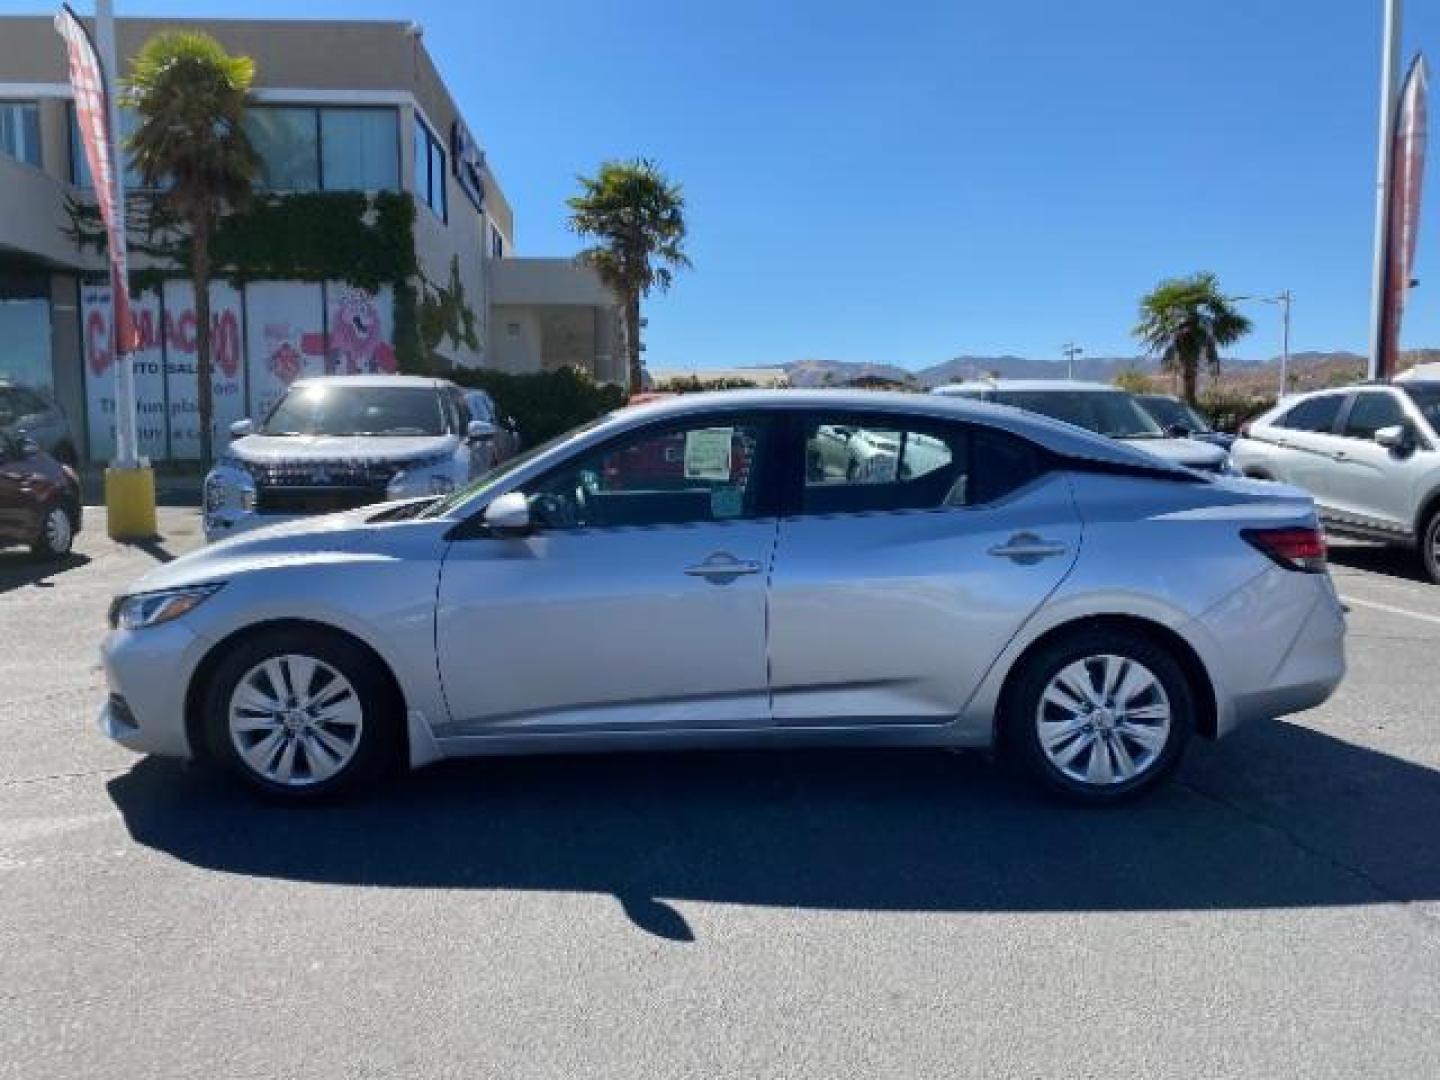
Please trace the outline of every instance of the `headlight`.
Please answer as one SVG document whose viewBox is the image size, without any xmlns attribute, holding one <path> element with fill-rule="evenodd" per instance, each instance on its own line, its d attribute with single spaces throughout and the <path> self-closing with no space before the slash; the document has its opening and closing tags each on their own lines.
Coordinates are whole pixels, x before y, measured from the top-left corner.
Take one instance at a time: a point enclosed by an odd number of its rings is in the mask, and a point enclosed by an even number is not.
<svg viewBox="0 0 1440 1080">
<path fill-rule="evenodd" d="M 393 476 L 386 488 L 387 497 L 395 499 L 429 495 L 448 494 L 456 488 L 455 480 L 446 467 L 454 462 L 454 454 L 442 453 L 425 458 L 406 462 L 404 467 Z"/>
<path fill-rule="evenodd" d="M 212 513 L 228 507 L 248 512 L 254 509 L 256 498 L 256 485 L 250 472 L 241 464 L 231 459 L 221 459 L 206 477 L 203 490 L 204 508 L 207 513 Z"/>
<path fill-rule="evenodd" d="M 191 611 L 220 588 L 217 584 L 142 593 L 114 598 L 109 609 L 109 622 L 111 627 L 129 630 L 158 625 L 175 619 Z"/>
</svg>

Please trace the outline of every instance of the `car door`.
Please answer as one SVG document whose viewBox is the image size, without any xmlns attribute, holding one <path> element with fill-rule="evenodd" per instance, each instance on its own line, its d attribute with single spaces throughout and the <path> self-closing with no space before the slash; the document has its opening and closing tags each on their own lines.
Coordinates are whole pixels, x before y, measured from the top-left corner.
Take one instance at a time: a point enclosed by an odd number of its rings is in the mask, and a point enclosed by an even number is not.
<svg viewBox="0 0 1440 1080">
<path fill-rule="evenodd" d="M 16 438 L 0 430 L 0 542 L 30 541 L 38 530 L 37 499 L 33 492 L 34 476 L 20 449 L 20 441 Z"/>
<path fill-rule="evenodd" d="M 868 434 L 873 445 L 893 448 L 894 460 L 848 477 L 800 473 L 780 528 L 770 596 L 770 655 L 775 724 L 796 727 L 942 724 L 952 720 L 1006 644 L 1063 579 L 1078 554 L 1082 528 L 1066 477 L 1046 470 L 1046 455 L 1027 441 L 990 427 L 893 415 L 838 416 L 819 411 L 800 415 L 796 443 L 807 455 L 825 425 L 848 425 Z"/>
<path fill-rule="evenodd" d="M 766 655 L 766 583 L 775 545 L 777 514 L 770 466 L 774 424 L 764 417 L 711 415 L 678 423 L 657 422 L 581 453 L 525 486 L 535 528 L 532 535 L 510 539 L 481 534 L 454 542 L 446 554 L 439 589 L 436 631 L 438 661 L 451 716 L 448 734 L 482 735 L 679 731 L 765 727 L 770 724 Z"/>
<path fill-rule="evenodd" d="M 1334 453 L 1332 487 L 1334 510 L 1366 525 L 1400 533 L 1409 532 L 1413 526 L 1413 488 L 1421 473 L 1427 471 L 1433 456 L 1427 448 L 1415 447 L 1405 452 L 1393 451 L 1374 442 L 1374 433 L 1381 428 L 1406 424 L 1411 422 L 1398 393 L 1385 387 L 1356 389 L 1341 419 L 1341 440 Z"/>
<path fill-rule="evenodd" d="M 1346 396 L 1344 392 L 1314 394 L 1302 400 L 1263 430 L 1252 430 L 1251 439 L 1259 438 L 1271 443 L 1275 450 L 1273 459 L 1275 478 L 1298 486 L 1308 491 L 1322 508 L 1333 508 L 1337 494 L 1334 489 L 1334 454 L 1345 442 L 1334 430 Z"/>
</svg>

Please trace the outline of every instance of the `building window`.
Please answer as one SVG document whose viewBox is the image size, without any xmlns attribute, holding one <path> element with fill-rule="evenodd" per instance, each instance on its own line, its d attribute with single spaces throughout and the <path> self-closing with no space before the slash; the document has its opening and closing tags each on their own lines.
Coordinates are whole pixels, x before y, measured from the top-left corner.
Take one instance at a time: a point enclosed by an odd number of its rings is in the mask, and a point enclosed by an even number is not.
<svg viewBox="0 0 1440 1080">
<path fill-rule="evenodd" d="M 359 108 L 325 108 L 320 111 L 321 173 L 325 190 L 385 191 L 398 188 L 399 148 L 397 136 L 397 115 L 395 109 Z"/>
<path fill-rule="evenodd" d="M 505 248 L 504 239 L 501 233 L 492 225 L 490 228 L 491 244 L 491 255 L 495 258 L 503 258 L 505 253 Z"/>
<path fill-rule="evenodd" d="M 273 191 L 312 191 L 320 188 L 319 136 L 316 110 L 312 108 L 262 107 L 248 110 L 245 121 L 245 129 L 260 160 L 257 187 Z"/>
<path fill-rule="evenodd" d="M 446 156 L 444 148 L 425 123 L 416 117 L 414 131 L 414 192 L 417 199 L 429 207 L 442 221 L 447 219 L 446 196 Z"/>
<path fill-rule="evenodd" d="M 247 110 L 245 127 L 261 163 L 256 186 L 269 191 L 389 191 L 398 188 L 397 110 L 390 108 L 260 106 Z"/>
<path fill-rule="evenodd" d="M 71 181 L 78 187 L 89 189 L 93 187 L 89 166 L 82 145 L 73 102 L 68 109 L 69 140 L 71 163 Z M 122 149 L 139 126 L 139 116 L 131 109 L 121 107 L 119 111 L 120 145 Z M 127 190 L 136 190 L 142 186 L 138 171 L 129 160 L 127 154 L 124 181 Z"/>
<path fill-rule="evenodd" d="M 0 151 L 17 160 L 36 167 L 41 166 L 38 104 L 32 102 L 0 102 Z"/>
</svg>

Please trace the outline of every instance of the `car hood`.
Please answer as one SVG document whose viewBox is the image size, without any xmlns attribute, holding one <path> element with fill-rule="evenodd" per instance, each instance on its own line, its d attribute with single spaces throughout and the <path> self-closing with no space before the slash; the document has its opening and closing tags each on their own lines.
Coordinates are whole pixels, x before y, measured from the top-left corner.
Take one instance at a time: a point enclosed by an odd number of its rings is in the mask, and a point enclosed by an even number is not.
<svg viewBox="0 0 1440 1080">
<path fill-rule="evenodd" d="M 226 581 L 240 573 L 280 567 L 431 557 L 438 559 L 445 535 L 456 523 L 449 518 L 393 520 L 403 505 L 434 502 L 430 497 L 369 505 L 340 513 L 296 519 L 249 531 L 190 552 L 152 570 L 126 588 L 127 594 Z"/>
<path fill-rule="evenodd" d="M 233 441 L 228 448 L 228 455 L 248 464 L 265 465 L 318 462 L 361 461 L 369 463 L 397 463 L 453 452 L 459 443 L 456 435 L 426 436 L 397 436 L 251 435 Z"/>
<path fill-rule="evenodd" d="M 1214 470 L 1223 462 L 1227 452 L 1221 447 L 1189 438 L 1142 438 L 1138 439 L 1123 439 L 1118 441 L 1173 464 Z"/>
</svg>

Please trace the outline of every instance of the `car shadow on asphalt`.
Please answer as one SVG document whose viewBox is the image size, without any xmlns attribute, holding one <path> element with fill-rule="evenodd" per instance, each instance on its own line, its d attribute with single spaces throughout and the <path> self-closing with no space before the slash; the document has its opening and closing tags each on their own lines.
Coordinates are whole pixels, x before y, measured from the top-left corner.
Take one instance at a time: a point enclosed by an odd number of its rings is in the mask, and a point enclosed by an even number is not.
<svg viewBox="0 0 1440 1080">
<path fill-rule="evenodd" d="M 1101 811 L 1086 811 L 1040 797 L 981 756 L 922 751 L 731 752 L 487 759 L 439 764 L 366 799 L 295 810 L 262 803 L 204 770 L 152 757 L 109 782 L 109 791 L 135 841 L 195 866 L 235 874 L 317 883 L 418 888 L 588 891 L 613 895 L 637 927 L 675 941 L 693 937 L 686 920 L 667 900 L 854 910 L 995 911 L 1164 911 L 1350 905 L 1440 898 L 1440 850 L 1432 831 L 1440 815 L 1440 773 L 1293 724 L 1255 724 L 1219 745 L 1196 744 L 1180 780 L 1143 802 Z"/>
<path fill-rule="evenodd" d="M 84 566 L 91 561 L 88 556 L 72 553 L 60 559 L 43 559 L 21 550 L 0 550 L 0 594 L 24 587 L 51 588 L 55 585 L 52 579 L 61 574 Z"/>
<path fill-rule="evenodd" d="M 1401 580 L 1415 582 L 1430 587 L 1431 583 L 1423 572 L 1419 556 L 1411 549 L 1398 546 L 1347 542 L 1329 545 L 1328 556 L 1334 567 L 1358 570 Z"/>
</svg>

